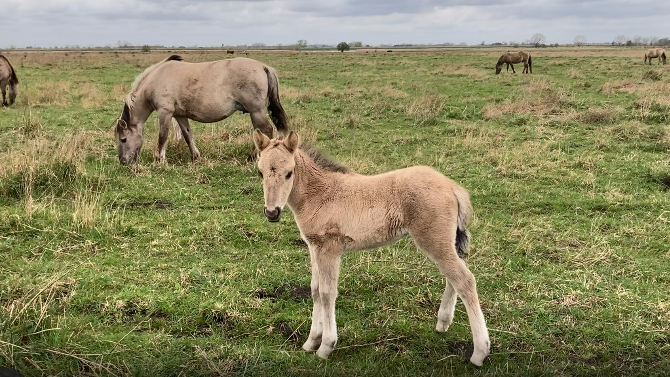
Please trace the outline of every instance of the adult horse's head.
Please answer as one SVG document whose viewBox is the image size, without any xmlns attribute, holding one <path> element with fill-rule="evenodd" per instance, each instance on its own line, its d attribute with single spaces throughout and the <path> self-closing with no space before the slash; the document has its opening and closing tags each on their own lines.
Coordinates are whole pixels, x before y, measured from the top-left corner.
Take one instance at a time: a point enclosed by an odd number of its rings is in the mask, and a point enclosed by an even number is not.
<svg viewBox="0 0 670 377">
<path fill-rule="evenodd" d="M 497 63 L 495 67 L 495 71 L 496 75 L 500 73 L 502 69 L 503 63 Z"/>
<path fill-rule="evenodd" d="M 117 120 L 115 132 L 117 143 L 117 148 L 119 161 L 123 165 L 131 164 L 135 162 L 139 156 L 143 145 L 142 125 L 134 124 L 131 119 L 130 109 L 126 102 L 124 105 L 123 112 L 120 118 Z"/>
<path fill-rule="evenodd" d="M 260 156 L 258 159 L 258 168 L 263 180 L 263 186 L 265 202 L 264 213 L 267 218 L 270 222 L 275 222 L 279 221 L 282 211 L 288 200 L 293 187 L 294 180 L 295 154 L 300 144 L 299 136 L 295 132 L 291 131 L 286 138 L 279 140 L 272 140 L 258 130 L 255 130 L 253 138 L 255 146 L 260 152 Z"/>
</svg>

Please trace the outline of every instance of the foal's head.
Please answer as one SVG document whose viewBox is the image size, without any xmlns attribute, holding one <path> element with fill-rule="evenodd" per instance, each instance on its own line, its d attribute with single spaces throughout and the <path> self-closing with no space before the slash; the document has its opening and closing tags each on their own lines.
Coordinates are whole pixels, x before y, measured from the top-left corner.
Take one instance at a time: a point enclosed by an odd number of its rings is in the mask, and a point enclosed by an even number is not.
<svg viewBox="0 0 670 377">
<path fill-rule="evenodd" d="M 142 127 L 132 123 L 131 120 L 130 109 L 128 105 L 124 104 L 123 112 L 121 116 L 117 121 L 115 133 L 117 142 L 117 148 L 119 161 L 123 165 L 134 163 L 140 154 L 143 144 Z"/>
<path fill-rule="evenodd" d="M 255 130 L 253 138 L 255 146 L 260 152 L 260 156 L 258 159 L 258 168 L 263 180 L 263 185 L 265 202 L 264 213 L 268 220 L 272 222 L 279 221 L 283 208 L 286 204 L 293 187 L 295 162 L 294 156 L 300 144 L 299 136 L 295 132 L 291 131 L 286 138 L 278 140 L 269 138 L 258 130 Z"/>
</svg>

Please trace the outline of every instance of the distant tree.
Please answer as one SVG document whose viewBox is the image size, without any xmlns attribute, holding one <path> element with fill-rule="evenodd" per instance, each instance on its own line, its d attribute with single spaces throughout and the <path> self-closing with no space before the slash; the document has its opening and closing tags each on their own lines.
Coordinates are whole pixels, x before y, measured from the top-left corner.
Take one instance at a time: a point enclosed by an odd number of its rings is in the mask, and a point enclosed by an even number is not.
<svg viewBox="0 0 670 377">
<path fill-rule="evenodd" d="M 348 51 L 350 50 L 350 45 L 345 42 L 340 42 L 337 46 L 337 50 L 341 52 Z"/>
<path fill-rule="evenodd" d="M 633 41 L 632 40 L 628 40 L 625 45 L 629 47 L 631 47 L 633 45 Z"/>
<path fill-rule="evenodd" d="M 582 35 L 579 35 L 575 37 L 573 42 L 574 42 L 575 45 L 580 47 L 587 43 L 587 39 L 586 36 Z"/>
<path fill-rule="evenodd" d="M 535 47 L 539 47 L 539 45 L 544 43 L 546 41 L 546 37 L 544 34 L 540 33 L 535 33 L 530 39 L 530 43 L 534 45 Z"/>
<path fill-rule="evenodd" d="M 481 46 L 485 46 L 485 41 L 482 41 L 481 44 Z"/>
<path fill-rule="evenodd" d="M 642 45 L 649 45 L 650 41 L 651 38 L 649 37 L 642 37 L 641 42 Z"/>
<path fill-rule="evenodd" d="M 656 42 L 657 44 L 662 46 L 666 46 L 670 45 L 670 39 L 668 38 L 661 38 Z"/>
<path fill-rule="evenodd" d="M 632 41 L 634 45 L 638 45 L 638 46 L 642 44 L 643 38 L 644 37 L 639 36 L 635 36 Z"/>
<path fill-rule="evenodd" d="M 362 42 L 359 41 L 355 41 L 350 44 L 351 47 L 361 47 L 363 46 Z"/>
<path fill-rule="evenodd" d="M 306 47 L 307 45 L 307 40 L 303 39 L 301 39 L 297 41 L 297 45 L 298 49 L 301 49 Z"/>
<path fill-rule="evenodd" d="M 627 39 L 624 35 L 619 35 L 615 37 L 614 42 L 615 43 L 620 46 L 624 45 L 626 43 Z"/>
<path fill-rule="evenodd" d="M 147 53 L 151 51 L 150 46 L 145 44 L 145 45 L 142 46 L 141 51 L 145 53 Z"/>
<path fill-rule="evenodd" d="M 654 36 L 653 36 L 649 38 L 649 44 L 650 46 L 654 46 L 658 41 L 658 37 Z"/>
</svg>

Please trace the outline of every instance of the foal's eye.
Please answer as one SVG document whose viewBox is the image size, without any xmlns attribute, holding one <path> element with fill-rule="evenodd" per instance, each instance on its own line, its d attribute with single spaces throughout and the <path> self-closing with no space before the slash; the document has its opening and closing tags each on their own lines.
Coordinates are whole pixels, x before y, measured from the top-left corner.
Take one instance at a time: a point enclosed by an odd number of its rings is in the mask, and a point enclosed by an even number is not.
<svg viewBox="0 0 670 377">
<path fill-rule="evenodd" d="M 291 178 L 293 172 L 292 171 L 286 174 L 286 178 L 287 180 Z"/>
<path fill-rule="evenodd" d="M 124 143 L 128 140 L 126 138 L 122 138 L 119 140 L 123 143 Z"/>
</svg>

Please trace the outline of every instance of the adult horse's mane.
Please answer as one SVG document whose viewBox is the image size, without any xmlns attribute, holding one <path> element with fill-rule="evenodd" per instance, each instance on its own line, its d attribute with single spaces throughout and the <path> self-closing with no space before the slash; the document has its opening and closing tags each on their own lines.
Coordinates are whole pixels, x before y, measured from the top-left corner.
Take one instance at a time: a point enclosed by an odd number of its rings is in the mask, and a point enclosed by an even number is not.
<svg viewBox="0 0 670 377">
<path fill-rule="evenodd" d="M 301 143 L 300 148 L 303 151 L 320 167 L 327 171 L 341 173 L 346 174 L 353 173 L 351 169 L 338 163 L 334 161 L 322 152 L 308 144 Z"/>
<path fill-rule="evenodd" d="M 136 91 L 145 78 L 154 70 L 160 65 L 165 62 L 170 61 L 183 61 L 182 57 L 178 55 L 171 55 L 166 59 L 154 64 L 147 68 L 140 74 L 136 77 L 131 87 L 131 92 L 127 98 L 126 102 L 132 109 L 136 96 Z"/>
</svg>

